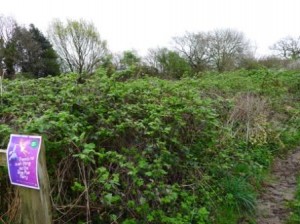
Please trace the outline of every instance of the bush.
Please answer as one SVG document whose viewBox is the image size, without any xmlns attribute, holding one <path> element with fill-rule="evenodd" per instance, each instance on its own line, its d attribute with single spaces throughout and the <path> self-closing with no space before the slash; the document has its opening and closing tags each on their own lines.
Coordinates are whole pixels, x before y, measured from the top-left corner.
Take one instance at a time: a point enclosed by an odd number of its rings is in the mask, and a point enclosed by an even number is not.
<svg viewBox="0 0 300 224">
<path fill-rule="evenodd" d="M 90 221 L 96 223 L 217 223 L 221 213 L 223 220 L 237 220 L 250 214 L 255 204 L 255 192 L 263 179 L 264 170 L 269 166 L 275 153 L 284 147 L 294 144 L 298 135 L 297 128 L 300 123 L 297 115 L 300 109 L 297 89 L 293 84 L 297 78 L 297 73 L 288 72 L 276 73 L 264 69 L 217 74 L 204 74 L 198 79 L 185 79 L 174 81 L 146 77 L 137 79 L 120 80 L 118 75 L 107 76 L 104 70 L 100 70 L 79 84 L 77 74 L 71 74 L 55 77 L 41 78 L 37 80 L 4 80 L 5 89 L 1 99 L 0 116 L 0 133 L 2 148 L 7 144 L 9 133 L 40 133 L 46 141 L 48 171 L 50 175 L 55 219 L 57 223 Z M 0 210 L 4 213 L 13 199 L 5 200 L 4 193 L 0 193 Z M 7 176 L 2 169 L 1 181 L 3 192 L 12 191 L 6 180 Z M 2 217 L 7 220 L 12 220 L 12 213 L 7 213 Z M 293 110 L 285 110 L 286 106 L 292 106 Z"/>
</svg>

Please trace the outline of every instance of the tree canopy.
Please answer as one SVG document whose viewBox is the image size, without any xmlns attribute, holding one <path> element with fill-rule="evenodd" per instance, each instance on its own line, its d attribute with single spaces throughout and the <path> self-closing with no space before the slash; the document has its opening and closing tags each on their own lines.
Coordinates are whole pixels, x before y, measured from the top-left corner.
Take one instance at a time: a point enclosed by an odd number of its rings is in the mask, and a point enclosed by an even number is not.
<svg viewBox="0 0 300 224">
<path fill-rule="evenodd" d="M 0 16 L 0 69 L 1 73 L 5 70 L 7 75 L 13 75 L 17 72 L 28 73 L 36 77 L 43 77 L 49 75 L 58 75 L 60 71 L 56 53 L 47 39 L 38 28 L 36 28 L 32 23 L 28 28 L 24 26 L 20 26 L 13 18 L 9 17 Z"/>
<path fill-rule="evenodd" d="M 157 73 L 158 73 L 162 76 L 173 78 L 180 78 L 185 74 L 187 74 L 191 72 L 191 68 L 187 61 L 182 57 L 180 56 L 178 52 L 169 50 L 166 48 L 159 48 L 157 49 L 150 49 L 146 58 L 146 61 L 148 65 L 156 69 Z"/>
<path fill-rule="evenodd" d="M 296 60 L 300 58 L 300 35 L 298 38 L 294 38 L 289 36 L 281 39 L 272 46 L 271 49 L 278 53 L 276 54 L 283 58 L 288 59 Z"/>
<path fill-rule="evenodd" d="M 219 29 L 210 32 L 188 33 L 182 36 L 176 37 L 173 39 L 175 48 L 178 53 L 187 60 L 195 72 L 202 71 L 208 69 L 215 69 L 221 71 L 230 70 L 237 67 L 241 59 L 242 59 L 246 56 L 248 56 L 251 50 L 249 43 L 241 32 L 229 29 Z"/>
<path fill-rule="evenodd" d="M 48 34 L 51 41 L 56 51 L 62 60 L 64 70 L 67 71 L 76 72 L 80 74 L 85 73 L 90 73 L 94 72 L 96 68 L 100 65 L 108 54 L 108 51 L 106 41 L 101 40 L 100 36 L 96 28 L 92 22 L 88 22 L 82 19 L 80 20 L 67 20 L 66 24 L 59 20 L 54 20 L 50 25 L 48 30 Z"/>
</svg>

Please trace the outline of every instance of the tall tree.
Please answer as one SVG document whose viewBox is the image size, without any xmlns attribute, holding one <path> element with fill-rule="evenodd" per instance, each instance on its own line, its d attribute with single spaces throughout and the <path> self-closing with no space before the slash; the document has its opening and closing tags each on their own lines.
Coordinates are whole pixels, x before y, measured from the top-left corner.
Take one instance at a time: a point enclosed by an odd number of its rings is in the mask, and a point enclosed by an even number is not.
<svg viewBox="0 0 300 224">
<path fill-rule="evenodd" d="M 41 47 L 38 42 L 34 40 L 32 35 L 25 27 L 21 27 L 19 26 L 15 28 L 13 35 L 10 41 L 11 49 L 13 55 L 14 63 L 14 67 L 19 71 L 25 73 L 37 74 L 40 67 L 42 66 L 41 63 L 40 57 L 42 53 L 42 51 Z"/>
<path fill-rule="evenodd" d="M 5 50 L 5 58 L 4 60 L 8 74 L 14 74 L 15 70 L 25 73 L 29 73 L 36 77 L 43 77 L 49 75 L 59 75 L 59 66 L 56 54 L 52 47 L 50 43 L 38 29 L 31 23 L 29 30 L 25 27 L 16 26 L 10 39 L 7 43 Z"/>
<path fill-rule="evenodd" d="M 187 61 L 182 57 L 180 56 L 178 52 L 172 51 L 166 48 L 160 48 L 156 49 L 150 49 L 148 54 L 146 58 L 147 65 L 157 70 L 158 74 L 165 77 L 176 78 L 181 78 L 183 75 L 191 72 L 191 68 Z"/>
<path fill-rule="evenodd" d="M 37 28 L 32 24 L 30 24 L 29 32 L 32 36 L 33 40 L 35 40 L 40 46 L 41 50 L 40 59 L 39 57 L 40 63 L 40 67 L 39 67 L 36 75 L 40 76 L 53 75 L 57 75 L 61 72 L 60 71 L 58 60 L 58 56 L 53 48 L 53 47 L 48 39 L 43 35 L 38 28 Z"/>
<path fill-rule="evenodd" d="M 208 33 L 209 39 L 209 56 L 212 67 L 216 69 L 220 72 L 233 69 L 237 67 L 241 63 L 242 59 L 249 55 L 251 51 L 250 52 L 250 47 L 249 43 L 245 38 L 243 33 L 230 29 L 219 29 Z"/>
<path fill-rule="evenodd" d="M 0 16 L 0 75 L 4 69 L 9 76 L 15 73 L 15 70 L 26 73 L 29 73 L 37 77 L 40 77 L 48 75 L 55 75 L 59 74 L 59 65 L 57 61 L 57 56 L 50 43 L 40 31 L 32 23 L 29 29 L 19 26 L 14 19 L 10 17 Z"/>
<path fill-rule="evenodd" d="M 127 68 L 133 67 L 137 67 L 141 61 L 140 57 L 138 56 L 137 52 L 133 51 L 124 51 L 120 59 L 120 63 L 122 67 Z"/>
<path fill-rule="evenodd" d="M 249 57 L 251 50 L 249 43 L 245 38 L 243 34 L 237 31 L 229 29 L 221 29 L 210 32 L 188 33 L 183 36 L 174 38 L 175 48 L 177 52 L 187 60 L 195 72 L 202 71 L 206 69 L 212 68 L 220 71 L 229 70 L 234 68 L 238 66 L 238 65 L 245 56 Z"/>
<path fill-rule="evenodd" d="M 11 73 L 15 69 L 23 73 L 28 73 L 36 77 L 43 77 L 49 75 L 55 75 L 59 74 L 59 66 L 56 54 L 52 47 L 50 43 L 38 29 L 31 23 L 29 30 L 25 27 L 16 26 L 13 32 L 13 34 L 7 45 L 6 50 L 6 55 L 5 62 L 8 69 Z"/>
<path fill-rule="evenodd" d="M 208 46 L 209 47 L 208 41 L 209 41 L 207 34 L 208 33 L 201 32 L 199 33 L 186 33 L 185 35 L 178 37 L 174 37 L 173 39 L 176 51 L 189 62 L 190 65 L 196 73 L 197 72 L 202 71 L 206 69 L 209 65 L 209 61 L 210 59 L 208 54 L 209 52 Z"/>
<path fill-rule="evenodd" d="M 48 34 L 51 41 L 55 49 L 63 62 L 64 67 L 67 71 L 76 72 L 80 74 L 85 73 L 91 73 L 101 64 L 103 59 L 107 56 L 108 53 L 106 41 L 101 40 L 100 36 L 96 28 L 93 23 L 82 20 L 67 20 L 66 25 L 59 20 L 54 20 L 50 25 L 48 30 Z"/>
</svg>

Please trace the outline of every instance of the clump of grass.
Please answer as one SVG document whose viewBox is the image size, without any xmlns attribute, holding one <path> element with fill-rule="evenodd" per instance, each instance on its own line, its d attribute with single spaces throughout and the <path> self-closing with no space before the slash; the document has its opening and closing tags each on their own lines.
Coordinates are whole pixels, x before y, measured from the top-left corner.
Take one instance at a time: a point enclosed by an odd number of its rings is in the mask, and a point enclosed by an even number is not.
<svg viewBox="0 0 300 224">
<path fill-rule="evenodd" d="M 248 93 L 238 94 L 235 98 L 235 105 L 233 109 L 230 114 L 228 121 L 229 127 L 230 125 L 233 131 L 234 131 L 233 135 L 243 135 L 247 142 L 257 142 L 258 140 L 261 142 L 265 142 L 267 137 L 266 133 L 267 119 L 269 116 L 270 111 L 267 100 L 263 97 L 251 92 L 246 92 Z"/>
<path fill-rule="evenodd" d="M 256 205 L 256 194 L 252 185 L 248 181 L 245 177 L 241 177 L 235 176 L 230 175 L 222 179 L 219 183 L 221 188 L 223 192 L 222 200 L 221 204 L 217 207 L 214 215 L 215 219 L 213 223 L 220 224 L 218 223 L 227 224 L 239 223 L 242 221 L 247 221 L 247 223 L 252 223 L 252 218 L 254 214 Z"/>
<path fill-rule="evenodd" d="M 246 178 L 242 177 L 237 177 L 233 176 L 231 177 L 227 177 L 220 183 L 222 183 L 222 187 L 224 190 L 226 200 L 225 203 L 229 206 L 235 208 L 239 213 L 243 213 L 245 211 L 248 213 L 253 213 L 255 209 L 256 203 L 256 195 L 254 190 L 252 186 L 247 182 Z"/>
</svg>

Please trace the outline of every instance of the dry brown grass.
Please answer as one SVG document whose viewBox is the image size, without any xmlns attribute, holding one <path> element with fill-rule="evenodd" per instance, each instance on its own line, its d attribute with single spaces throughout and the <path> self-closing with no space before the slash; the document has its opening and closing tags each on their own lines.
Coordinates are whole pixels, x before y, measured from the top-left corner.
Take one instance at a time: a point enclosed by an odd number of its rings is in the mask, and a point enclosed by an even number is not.
<svg viewBox="0 0 300 224">
<path fill-rule="evenodd" d="M 6 224 L 15 223 L 20 223 L 21 215 L 19 211 L 20 207 L 20 199 L 19 195 L 18 188 L 14 187 L 9 187 L 11 188 L 7 188 L 6 199 L 4 200 L 8 201 L 8 207 L 5 213 L 0 215 L 0 223 Z"/>
<path fill-rule="evenodd" d="M 267 136 L 266 135 L 266 130 L 270 113 L 270 108 L 266 99 L 254 93 L 249 92 L 247 93 L 243 93 L 236 96 L 234 101 L 235 105 L 230 114 L 227 123 L 231 128 L 233 136 L 239 136 L 244 135 L 247 141 L 250 142 L 259 140 L 260 141 L 265 141 Z"/>
</svg>

